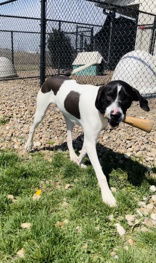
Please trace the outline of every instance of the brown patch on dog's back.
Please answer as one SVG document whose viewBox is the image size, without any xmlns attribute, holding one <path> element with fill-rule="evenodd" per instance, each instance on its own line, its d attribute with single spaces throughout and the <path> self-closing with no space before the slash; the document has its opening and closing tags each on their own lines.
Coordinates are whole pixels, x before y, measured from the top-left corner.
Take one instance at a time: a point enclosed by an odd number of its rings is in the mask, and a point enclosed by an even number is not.
<svg viewBox="0 0 156 263">
<path fill-rule="evenodd" d="M 80 94 L 78 92 L 72 91 L 67 95 L 67 96 L 64 102 L 65 109 L 72 115 L 77 118 L 80 119 L 79 103 Z"/>
<path fill-rule="evenodd" d="M 54 92 L 55 96 L 59 90 L 61 85 L 62 85 L 65 80 L 71 80 L 68 77 L 64 76 L 54 76 L 49 78 L 44 82 L 44 83 L 41 88 L 41 91 L 44 93 L 50 92 L 51 90 Z"/>
</svg>

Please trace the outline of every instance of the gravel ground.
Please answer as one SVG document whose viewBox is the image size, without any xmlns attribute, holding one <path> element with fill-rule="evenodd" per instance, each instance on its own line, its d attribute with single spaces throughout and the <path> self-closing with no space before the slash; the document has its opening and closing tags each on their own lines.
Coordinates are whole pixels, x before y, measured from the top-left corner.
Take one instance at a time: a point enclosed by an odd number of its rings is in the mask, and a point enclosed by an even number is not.
<svg viewBox="0 0 156 263">
<path fill-rule="evenodd" d="M 35 109 L 36 100 L 36 96 L 39 89 L 39 84 L 38 80 L 30 79 L 32 80 L 21 80 L 1 82 L 0 113 L 0 119 L 6 119 L 7 121 L 5 125 L 1 125 L 0 136 L 0 148 L 2 149 L 6 148 L 15 149 L 19 152 L 23 152 L 24 147 L 28 134 L 29 129 Z M 107 150 L 116 152 L 119 155 L 125 158 L 134 157 L 143 164 L 149 167 L 156 166 L 156 121 L 150 134 L 122 123 L 119 128 L 112 130 L 108 129 L 101 132 L 99 139 L 99 144 L 102 144 L 98 151 L 106 151 Z M 59 111 L 54 105 L 51 105 L 48 110 L 46 116 L 37 129 L 34 139 L 34 147 L 42 151 L 44 148 L 50 150 L 59 145 L 65 145 L 66 139 L 66 130 L 64 120 L 61 113 Z M 134 103 L 128 111 L 128 115 L 146 118 L 156 120 L 156 99 L 149 99 L 150 112 L 143 111 L 138 105 L 138 103 Z M 76 139 L 82 132 L 81 128 L 75 125 L 74 132 L 74 139 Z M 77 147 L 81 142 L 81 136 L 77 141 Z"/>
</svg>

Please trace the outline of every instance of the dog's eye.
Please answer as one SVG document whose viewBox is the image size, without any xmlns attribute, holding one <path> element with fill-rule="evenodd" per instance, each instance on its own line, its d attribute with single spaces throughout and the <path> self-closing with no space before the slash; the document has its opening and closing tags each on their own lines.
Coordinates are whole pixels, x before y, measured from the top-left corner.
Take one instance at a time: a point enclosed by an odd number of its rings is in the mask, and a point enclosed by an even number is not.
<svg viewBox="0 0 156 263">
<path fill-rule="evenodd" d="M 121 101 L 121 100 L 118 101 L 118 105 L 122 108 L 124 109 L 128 109 L 131 105 L 132 101 L 128 100 L 129 99 L 125 99 Z"/>
<path fill-rule="evenodd" d="M 131 98 L 124 93 L 122 93 L 118 96 L 120 97 L 118 99 L 119 103 L 126 105 L 124 104 L 128 104 L 132 102 Z"/>
<path fill-rule="evenodd" d="M 129 104 L 129 100 L 125 100 L 127 99 L 123 100 L 119 100 L 118 103 L 120 105 L 125 105 Z"/>
<path fill-rule="evenodd" d="M 130 101 L 128 100 L 125 98 L 126 99 L 119 100 L 118 103 L 121 104 L 126 104 Z"/>
<path fill-rule="evenodd" d="M 111 96 L 107 96 L 106 99 L 107 103 L 111 103 L 113 100 Z"/>
</svg>

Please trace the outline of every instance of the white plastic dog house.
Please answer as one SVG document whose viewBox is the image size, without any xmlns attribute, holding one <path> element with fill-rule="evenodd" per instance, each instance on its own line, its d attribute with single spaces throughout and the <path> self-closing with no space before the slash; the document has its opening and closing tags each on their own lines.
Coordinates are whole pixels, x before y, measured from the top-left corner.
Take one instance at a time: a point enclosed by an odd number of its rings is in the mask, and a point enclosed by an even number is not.
<svg viewBox="0 0 156 263">
<path fill-rule="evenodd" d="M 144 51 L 136 50 L 138 51 L 135 51 L 129 52 L 122 57 L 116 67 L 113 75 L 112 80 L 122 80 L 126 82 L 136 89 L 142 94 L 151 94 L 156 93 L 156 56 L 153 56 L 148 53 Z"/>
<path fill-rule="evenodd" d="M 11 77 L 16 77 L 17 75 L 16 71 L 12 63 L 8 58 L 4 57 L 0 57 L 0 79 Z"/>
</svg>

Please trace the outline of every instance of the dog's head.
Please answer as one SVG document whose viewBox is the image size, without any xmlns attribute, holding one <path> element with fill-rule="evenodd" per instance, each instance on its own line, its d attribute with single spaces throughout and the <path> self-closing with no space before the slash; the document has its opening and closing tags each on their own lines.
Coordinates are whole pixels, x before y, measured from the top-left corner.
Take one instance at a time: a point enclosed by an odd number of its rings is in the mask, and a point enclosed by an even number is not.
<svg viewBox="0 0 156 263">
<path fill-rule="evenodd" d="M 139 101 L 140 106 L 143 110 L 148 111 L 150 110 L 148 105 L 148 101 L 140 95 L 140 93 L 134 88 L 133 88 L 128 84 L 123 81 L 117 80 L 109 82 L 106 86 L 101 86 L 99 89 L 95 104 L 97 109 L 108 118 L 108 120 L 111 126 L 114 127 L 118 126 L 119 124 L 125 117 L 127 109 L 131 106 L 133 100 L 134 101 Z"/>
</svg>

